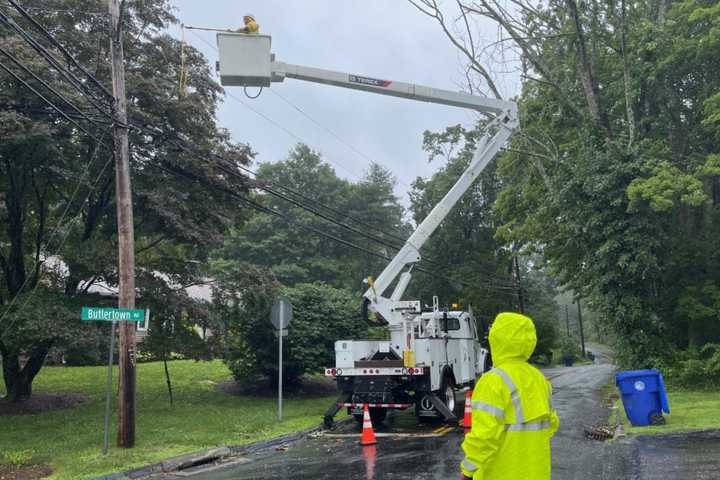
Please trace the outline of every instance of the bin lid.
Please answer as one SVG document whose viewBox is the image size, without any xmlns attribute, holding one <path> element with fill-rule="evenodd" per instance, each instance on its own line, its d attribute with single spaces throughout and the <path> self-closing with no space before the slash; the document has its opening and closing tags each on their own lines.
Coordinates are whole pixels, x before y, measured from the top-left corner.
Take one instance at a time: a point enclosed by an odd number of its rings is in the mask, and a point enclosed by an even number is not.
<svg viewBox="0 0 720 480">
<path fill-rule="evenodd" d="M 662 373 L 656 369 L 646 369 L 644 370 L 637 370 L 618 372 L 615 374 L 617 386 L 622 381 L 628 380 L 639 377 L 648 376 L 658 376 L 659 392 L 662 411 L 668 415 L 670 412 L 666 389 Z"/>
</svg>

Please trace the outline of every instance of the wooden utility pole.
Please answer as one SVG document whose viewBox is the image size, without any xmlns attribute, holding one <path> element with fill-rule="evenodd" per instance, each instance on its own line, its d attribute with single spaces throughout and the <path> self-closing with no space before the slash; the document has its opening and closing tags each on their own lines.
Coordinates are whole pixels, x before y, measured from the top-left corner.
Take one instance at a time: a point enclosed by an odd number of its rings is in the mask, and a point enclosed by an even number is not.
<svg viewBox="0 0 720 480">
<path fill-rule="evenodd" d="M 514 257 L 514 267 L 517 289 L 518 302 L 520 313 L 524 313 L 524 300 L 521 281 L 519 265 L 518 258 L 516 254 Z"/>
<path fill-rule="evenodd" d="M 114 103 L 114 122 L 113 129 L 116 170 L 116 193 L 119 254 L 118 270 L 119 276 L 119 308 L 135 309 L 134 252 L 134 232 L 129 157 L 129 148 L 126 103 L 124 61 L 121 21 L 120 0 L 108 0 L 110 19 L 110 46 Z M 135 323 L 120 321 L 119 356 L 119 380 L 118 429 L 117 446 L 125 448 L 133 448 L 135 439 L 135 395 L 136 383 L 135 360 Z"/>
<path fill-rule="evenodd" d="M 568 337 L 570 336 L 569 321 L 569 307 L 566 303 L 565 307 L 566 327 L 566 333 Z"/>
<path fill-rule="evenodd" d="M 577 301 L 578 320 L 579 324 L 579 330 L 582 350 L 583 359 L 586 355 L 584 335 L 582 316 L 581 306 L 579 297 Z"/>
</svg>

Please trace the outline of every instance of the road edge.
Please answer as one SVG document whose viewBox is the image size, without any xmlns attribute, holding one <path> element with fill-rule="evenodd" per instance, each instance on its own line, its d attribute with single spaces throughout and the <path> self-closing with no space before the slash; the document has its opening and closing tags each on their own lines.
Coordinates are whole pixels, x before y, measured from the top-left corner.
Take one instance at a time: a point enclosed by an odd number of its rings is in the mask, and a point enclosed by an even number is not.
<svg viewBox="0 0 720 480">
<path fill-rule="evenodd" d="M 141 479 L 158 474 L 175 472 L 201 464 L 217 464 L 226 460 L 246 454 L 251 454 L 261 450 L 297 442 L 315 433 L 326 430 L 324 426 L 320 425 L 296 432 L 269 439 L 242 445 L 220 446 L 169 458 L 160 462 L 120 472 L 102 476 L 88 477 L 88 480 L 134 480 Z M 354 420 L 351 416 L 335 422 L 335 425 L 347 423 Z"/>
</svg>

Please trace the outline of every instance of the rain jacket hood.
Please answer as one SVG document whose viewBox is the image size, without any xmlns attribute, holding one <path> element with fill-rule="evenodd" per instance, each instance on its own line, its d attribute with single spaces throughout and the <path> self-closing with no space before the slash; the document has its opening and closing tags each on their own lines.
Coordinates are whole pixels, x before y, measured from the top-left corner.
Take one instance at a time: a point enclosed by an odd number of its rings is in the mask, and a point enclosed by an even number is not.
<svg viewBox="0 0 720 480">
<path fill-rule="evenodd" d="M 537 343 L 536 330 L 534 324 L 530 318 L 521 314 L 507 312 L 498 314 L 489 332 L 490 351 L 495 365 L 500 365 L 510 360 L 527 361 L 534 351 Z"/>
</svg>

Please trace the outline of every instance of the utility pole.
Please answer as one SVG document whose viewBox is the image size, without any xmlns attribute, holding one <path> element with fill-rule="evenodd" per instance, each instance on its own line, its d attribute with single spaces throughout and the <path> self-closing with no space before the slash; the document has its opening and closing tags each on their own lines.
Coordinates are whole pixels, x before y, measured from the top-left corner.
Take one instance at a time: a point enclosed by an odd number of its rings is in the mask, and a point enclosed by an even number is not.
<svg viewBox="0 0 720 480">
<path fill-rule="evenodd" d="M 569 307 L 566 303 L 565 307 L 566 327 L 566 333 L 568 337 L 570 336 L 569 321 Z"/>
<path fill-rule="evenodd" d="M 520 313 L 524 313 L 524 301 L 520 273 L 518 258 L 516 253 L 514 257 L 514 265 L 515 275 L 517 287 L 517 291 L 518 301 Z"/>
<path fill-rule="evenodd" d="M 113 127 L 116 185 L 117 221 L 119 252 L 118 270 L 119 276 L 119 308 L 135 309 L 134 250 L 134 232 L 129 157 L 129 148 L 126 103 L 124 61 L 121 21 L 120 0 L 108 0 L 110 19 L 110 47 L 114 104 L 114 118 Z M 136 385 L 135 356 L 135 323 L 120 321 L 119 352 L 119 389 L 117 446 L 124 448 L 133 448 L 135 439 L 135 393 Z"/>
<path fill-rule="evenodd" d="M 585 345 L 583 325 L 582 317 L 581 304 L 580 300 L 578 297 L 577 302 L 578 319 L 579 325 L 579 330 L 581 342 L 582 353 L 584 359 L 586 355 Z"/>
</svg>

